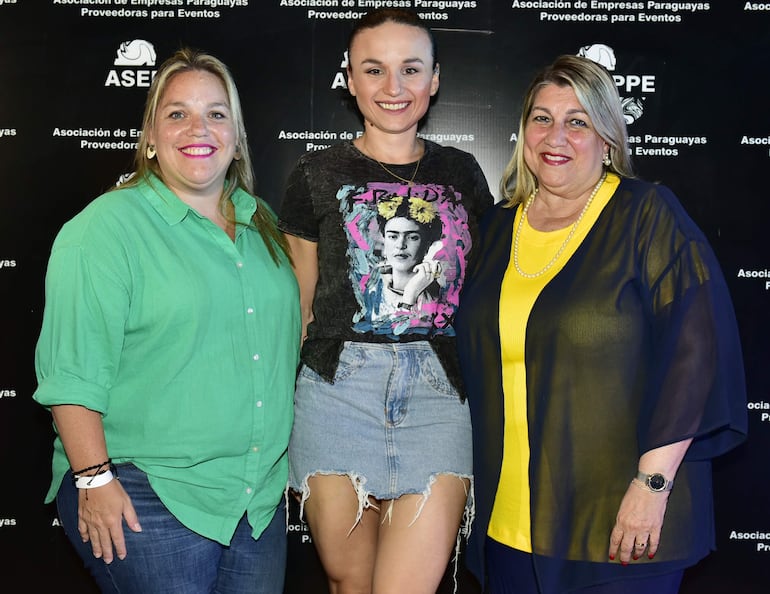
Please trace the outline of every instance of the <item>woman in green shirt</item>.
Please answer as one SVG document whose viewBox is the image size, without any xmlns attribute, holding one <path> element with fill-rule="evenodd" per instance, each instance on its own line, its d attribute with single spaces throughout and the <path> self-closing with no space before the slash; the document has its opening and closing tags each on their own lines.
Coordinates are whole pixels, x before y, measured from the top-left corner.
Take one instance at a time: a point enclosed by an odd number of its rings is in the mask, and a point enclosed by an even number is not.
<svg viewBox="0 0 770 594">
<path fill-rule="evenodd" d="M 56 499 L 64 530 L 104 592 L 240 592 L 280 594 L 283 588 L 286 549 L 283 493 L 287 480 L 287 445 L 293 418 L 292 403 L 300 334 L 299 290 L 271 210 L 253 194 L 252 169 L 238 94 L 226 65 L 208 54 L 182 49 L 160 66 L 149 92 L 135 160 L 136 172 L 127 182 L 97 198 L 62 228 L 54 242 L 46 278 L 46 308 L 36 353 L 37 388 L 34 399 L 51 410 L 56 431 L 52 482 L 46 501 Z"/>
</svg>

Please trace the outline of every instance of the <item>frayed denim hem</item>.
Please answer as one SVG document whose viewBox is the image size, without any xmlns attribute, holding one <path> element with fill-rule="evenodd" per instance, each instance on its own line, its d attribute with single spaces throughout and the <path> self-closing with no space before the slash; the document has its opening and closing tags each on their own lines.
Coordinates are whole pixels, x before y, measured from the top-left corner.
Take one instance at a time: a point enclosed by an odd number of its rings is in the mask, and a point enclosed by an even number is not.
<svg viewBox="0 0 770 594">
<path fill-rule="evenodd" d="M 350 480 L 357 497 L 358 503 L 356 517 L 347 534 L 350 535 L 362 519 L 365 510 L 370 508 L 383 512 L 371 499 L 378 499 L 384 501 L 389 501 L 388 507 L 382 515 L 382 523 L 391 520 L 393 503 L 403 495 L 412 494 L 418 494 L 422 495 L 417 505 L 417 509 L 413 518 L 409 525 L 413 525 L 419 517 L 430 496 L 432 486 L 436 481 L 438 476 L 456 476 L 459 480 L 467 479 L 471 483 L 467 488 L 463 482 L 466 495 L 466 503 L 456 539 L 455 550 L 452 560 L 453 570 L 453 584 L 455 594 L 458 589 L 458 575 L 462 540 L 467 540 L 470 536 L 475 515 L 475 498 L 473 477 L 452 472 L 442 472 L 431 474 L 425 489 L 422 493 L 405 492 L 391 498 L 384 498 L 378 497 L 366 488 L 367 478 L 353 472 L 319 471 L 309 473 L 303 478 L 301 486 L 297 489 L 292 489 L 288 484 L 285 490 L 285 498 L 288 510 L 288 499 L 290 489 L 300 492 L 300 508 L 299 515 L 300 521 L 304 522 L 304 504 L 310 496 L 309 479 L 316 475 L 335 476 L 347 476 Z M 287 532 L 288 530 L 288 513 L 287 515 Z"/>
</svg>

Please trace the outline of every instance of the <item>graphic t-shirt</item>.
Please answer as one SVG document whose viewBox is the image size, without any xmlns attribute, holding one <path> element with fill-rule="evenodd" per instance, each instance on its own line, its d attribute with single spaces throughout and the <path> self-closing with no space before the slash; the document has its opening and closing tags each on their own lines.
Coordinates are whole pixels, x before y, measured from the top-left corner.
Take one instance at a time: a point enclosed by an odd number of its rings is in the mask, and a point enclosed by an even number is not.
<svg viewBox="0 0 770 594">
<path fill-rule="evenodd" d="M 435 334 L 455 335 L 450 321 L 458 304 L 462 275 L 471 245 L 467 211 L 453 189 L 438 185 L 414 185 L 371 182 L 359 187 L 344 187 L 338 195 L 344 228 L 348 239 L 347 253 L 351 285 L 360 309 L 354 316 L 352 326 L 355 332 L 381 334 L 395 340 L 405 334 L 428 336 Z"/>
<path fill-rule="evenodd" d="M 477 161 L 466 152 L 425 141 L 425 154 L 419 163 L 384 166 L 362 154 L 352 143 L 339 144 L 328 149 L 303 155 L 289 178 L 286 195 L 280 211 L 279 226 L 284 232 L 318 243 L 319 275 L 313 306 L 314 315 L 302 353 L 303 362 L 332 382 L 343 341 L 376 342 L 430 340 L 455 386 L 458 376 L 453 348 L 453 322 L 480 215 L 494 202 Z M 414 176 L 414 183 L 403 181 Z"/>
</svg>

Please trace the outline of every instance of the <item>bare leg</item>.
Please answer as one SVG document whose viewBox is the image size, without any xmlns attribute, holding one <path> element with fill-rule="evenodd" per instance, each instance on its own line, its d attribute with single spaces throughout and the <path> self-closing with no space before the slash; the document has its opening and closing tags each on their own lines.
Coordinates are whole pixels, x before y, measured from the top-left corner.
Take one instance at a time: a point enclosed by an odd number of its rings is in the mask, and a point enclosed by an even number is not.
<svg viewBox="0 0 770 594">
<path fill-rule="evenodd" d="M 380 519 L 379 511 L 371 507 L 363 509 L 360 521 L 355 522 L 359 511 L 359 499 L 348 475 L 316 475 L 308 479 L 309 496 L 305 503 L 304 510 L 314 542 L 328 579 L 331 594 L 372 594 L 372 578 L 377 551 L 377 542 Z"/>
<path fill-rule="evenodd" d="M 440 583 L 456 545 L 460 525 L 467 500 L 469 480 L 450 475 L 439 475 L 433 484 L 428 499 L 423 501 L 423 495 L 405 495 L 392 502 L 381 501 L 381 512 L 382 520 L 379 527 L 379 536 L 374 574 L 373 594 L 434 594 Z"/>
</svg>

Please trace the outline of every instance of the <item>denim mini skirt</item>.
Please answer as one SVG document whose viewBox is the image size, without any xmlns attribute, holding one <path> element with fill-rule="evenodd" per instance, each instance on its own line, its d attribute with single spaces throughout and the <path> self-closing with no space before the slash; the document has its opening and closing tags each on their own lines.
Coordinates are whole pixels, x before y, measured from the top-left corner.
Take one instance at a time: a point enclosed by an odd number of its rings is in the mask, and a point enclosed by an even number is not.
<svg viewBox="0 0 770 594">
<path fill-rule="evenodd" d="M 299 372 L 295 397 L 295 419 L 289 447 L 289 487 L 307 497 L 307 478 L 317 474 L 346 474 L 367 497 L 390 500 L 405 494 L 429 494 L 430 486 L 438 475 L 449 474 L 472 479 L 471 423 L 467 401 L 463 402 L 448 379 L 443 367 L 427 341 L 404 343 L 373 343 L 345 342 L 333 384 L 326 381 L 304 364 Z"/>
</svg>

